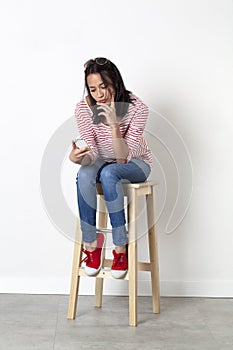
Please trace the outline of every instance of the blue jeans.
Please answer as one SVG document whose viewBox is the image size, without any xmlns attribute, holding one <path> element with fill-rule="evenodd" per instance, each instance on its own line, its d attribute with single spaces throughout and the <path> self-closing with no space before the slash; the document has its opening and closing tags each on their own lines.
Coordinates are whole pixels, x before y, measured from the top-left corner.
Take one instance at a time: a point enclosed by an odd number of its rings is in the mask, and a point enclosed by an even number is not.
<svg viewBox="0 0 233 350">
<path fill-rule="evenodd" d="M 122 183 L 127 182 L 133 183 L 136 182 L 144 182 L 148 177 L 151 170 L 149 165 L 143 161 L 133 157 L 129 163 L 106 163 L 100 159 L 90 166 L 81 166 L 76 178 L 78 203 L 83 241 L 87 243 L 94 241 L 96 238 L 96 207 L 97 203 L 96 190 L 96 183 L 101 182 L 105 200 L 109 215 L 112 228 L 113 243 L 117 246 L 125 245 L 127 242 L 127 234 L 125 225 L 124 198 Z"/>
</svg>

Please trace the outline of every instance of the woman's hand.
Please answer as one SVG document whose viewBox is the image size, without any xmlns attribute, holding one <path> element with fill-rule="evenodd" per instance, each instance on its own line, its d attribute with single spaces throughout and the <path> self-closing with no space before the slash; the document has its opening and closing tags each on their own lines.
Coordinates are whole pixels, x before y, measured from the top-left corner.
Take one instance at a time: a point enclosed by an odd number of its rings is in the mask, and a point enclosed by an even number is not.
<svg viewBox="0 0 233 350">
<path fill-rule="evenodd" d="M 90 164 L 91 160 L 89 156 L 88 155 L 91 151 L 89 146 L 87 146 L 80 148 L 77 147 L 74 141 L 72 141 L 72 148 L 71 152 L 69 156 L 69 159 L 73 162 L 77 164 L 86 165 Z"/>
<path fill-rule="evenodd" d="M 110 105 L 108 105 L 104 103 L 96 103 L 100 106 L 96 108 L 99 109 L 103 109 L 105 110 L 99 114 L 104 116 L 111 129 L 112 143 L 113 151 L 115 155 L 118 164 L 119 163 L 125 163 L 128 155 L 129 151 L 127 144 L 125 142 L 123 137 L 122 137 L 117 118 L 116 113 L 114 100 L 114 96 L 112 93 L 111 97 L 111 101 Z"/>
<path fill-rule="evenodd" d="M 104 110 L 100 112 L 99 115 L 103 115 L 106 119 L 107 124 L 109 124 L 109 125 L 118 123 L 117 119 L 115 106 L 114 101 L 114 96 L 113 93 L 111 97 L 111 101 L 110 105 L 109 105 L 105 103 L 97 103 L 98 107 L 97 106 L 97 110 Z"/>
</svg>

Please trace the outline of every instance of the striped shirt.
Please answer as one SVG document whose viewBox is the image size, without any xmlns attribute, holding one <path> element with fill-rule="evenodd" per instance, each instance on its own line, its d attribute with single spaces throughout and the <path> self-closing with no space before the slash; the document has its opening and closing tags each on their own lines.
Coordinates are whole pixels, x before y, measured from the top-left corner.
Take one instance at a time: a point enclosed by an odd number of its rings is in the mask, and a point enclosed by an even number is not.
<svg viewBox="0 0 233 350">
<path fill-rule="evenodd" d="M 125 116 L 120 120 L 119 125 L 120 132 L 128 147 L 129 151 L 126 161 L 127 163 L 133 158 L 137 158 L 142 160 L 152 167 L 152 155 L 143 134 L 148 115 L 148 108 L 139 98 L 132 94 L 133 102 L 129 104 L 128 110 Z M 89 154 L 91 158 L 91 165 L 99 158 L 100 158 L 108 162 L 116 162 L 116 160 L 112 145 L 112 135 L 110 126 L 100 123 L 96 125 L 93 122 L 93 115 L 92 111 L 88 105 L 85 98 L 76 104 L 75 115 L 81 139 L 85 139 L 89 146 L 91 146 L 91 151 Z"/>
</svg>

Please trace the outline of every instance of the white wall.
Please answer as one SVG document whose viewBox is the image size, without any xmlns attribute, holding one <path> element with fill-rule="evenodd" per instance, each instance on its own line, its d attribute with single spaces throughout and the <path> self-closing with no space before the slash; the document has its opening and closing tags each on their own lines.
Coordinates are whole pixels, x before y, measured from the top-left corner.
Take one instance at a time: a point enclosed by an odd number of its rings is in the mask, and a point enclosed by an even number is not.
<svg viewBox="0 0 233 350">
<path fill-rule="evenodd" d="M 46 0 L 36 1 L 24 0 L 20 1 L 6 0 L 0 2 L 1 48 L 1 197 L 0 292 L 13 293 L 69 293 L 69 288 L 73 248 L 73 243 L 53 226 L 43 208 L 40 191 L 40 170 L 42 157 L 47 144 L 58 127 L 72 116 L 76 102 L 81 98 L 83 90 L 83 63 L 90 58 L 101 56 L 109 57 L 120 69 L 127 87 L 143 99 L 148 105 L 166 118 L 182 136 L 190 154 L 193 168 L 193 194 L 189 210 L 178 228 L 170 234 L 159 231 L 160 278 L 162 295 L 233 296 L 232 218 L 233 178 L 232 156 L 233 146 L 232 137 L 233 125 L 232 120 L 233 46 L 232 0 L 204 0 L 109 1 L 109 0 L 81 2 L 73 0 L 62 1 Z M 69 206 L 74 208 L 74 177 L 76 170 L 65 159 L 62 180 L 65 196 L 71 199 Z M 126 281 L 106 281 L 105 294 L 123 294 L 127 292 Z M 150 294 L 149 276 L 142 274 L 139 279 L 139 290 L 141 294 Z M 81 282 L 81 292 L 86 295 L 93 292 L 93 279 L 86 279 Z M 140 254 L 147 253 L 142 238 Z M 150 118 L 148 129 L 156 126 Z"/>
</svg>

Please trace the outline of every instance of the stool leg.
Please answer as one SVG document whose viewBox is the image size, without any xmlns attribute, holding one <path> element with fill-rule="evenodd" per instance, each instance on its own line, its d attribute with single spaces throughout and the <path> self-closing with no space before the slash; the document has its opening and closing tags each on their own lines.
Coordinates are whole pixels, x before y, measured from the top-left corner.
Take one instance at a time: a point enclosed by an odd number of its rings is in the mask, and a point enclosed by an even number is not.
<svg viewBox="0 0 233 350">
<path fill-rule="evenodd" d="M 68 319 L 75 319 L 76 315 L 76 310 L 78 298 L 78 294 L 80 275 L 79 277 L 78 272 L 80 264 L 82 252 L 82 244 L 81 231 L 79 219 L 78 219 L 76 231 L 76 240 L 74 244 L 73 263 L 71 279 L 70 295 L 69 300 L 68 315 Z"/>
<path fill-rule="evenodd" d="M 158 247 L 156 227 L 155 206 L 155 189 L 153 185 L 151 194 L 147 195 L 146 194 L 147 208 L 148 223 L 149 233 L 149 250 L 151 266 L 151 272 L 152 290 L 153 312 L 156 313 L 160 313 L 160 297 L 159 274 L 159 268 L 158 251 Z"/>
<path fill-rule="evenodd" d="M 107 227 L 107 223 L 108 217 L 107 211 L 104 199 L 102 195 L 100 197 L 99 206 L 98 217 L 99 215 L 99 220 L 98 224 L 99 228 L 105 228 Z M 95 307 L 100 308 L 102 305 L 103 284 L 103 278 L 96 278 L 95 285 Z M 103 261 L 104 263 L 105 255 L 105 248 L 103 248 Z"/>
<path fill-rule="evenodd" d="M 102 301 L 103 285 L 103 278 L 96 278 L 95 285 L 95 303 L 94 305 L 96 308 L 100 308 L 102 305 Z"/>
<path fill-rule="evenodd" d="M 132 189 L 129 197 L 130 201 L 128 206 L 129 210 L 129 216 L 128 231 L 129 235 L 128 250 L 128 261 L 129 269 L 128 267 L 129 275 L 129 326 L 137 326 L 137 246 L 136 223 L 136 210 L 137 206 L 135 189 Z"/>
</svg>

